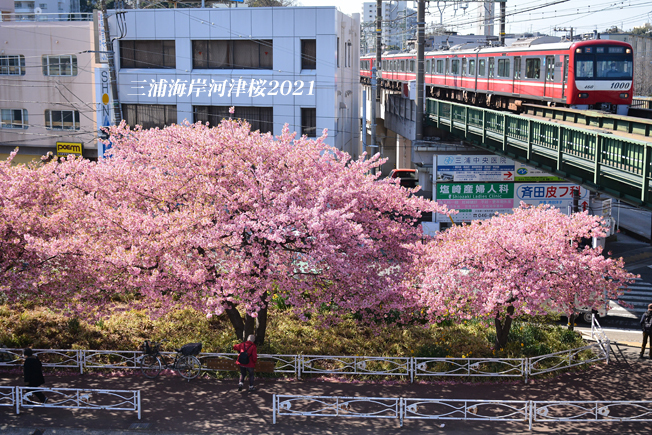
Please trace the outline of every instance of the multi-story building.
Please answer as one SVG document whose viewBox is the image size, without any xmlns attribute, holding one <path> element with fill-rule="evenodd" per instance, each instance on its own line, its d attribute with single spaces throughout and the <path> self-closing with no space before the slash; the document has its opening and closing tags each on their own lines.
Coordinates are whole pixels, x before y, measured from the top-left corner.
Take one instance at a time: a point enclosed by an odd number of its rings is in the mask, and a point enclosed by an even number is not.
<svg viewBox="0 0 652 435">
<path fill-rule="evenodd" d="M 416 33 L 416 10 L 407 7 L 407 2 L 399 1 L 382 2 L 382 32 L 381 41 L 383 51 L 390 50 L 401 50 L 405 49 L 405 42 L 410 39 L 415 37 Z M 364 53 L 375 52 L 376 39 L 375 28 L 375 23 L 377 15 L 377 2 L 365 2 L 363 6 L 362 21 L 362 25 L 364 32 L 362 43 Z"/>
<path fill-rule="evenodd" d="M 94 96 L 94 58 L 90 51 L 93 45 L 93 21 L 23 21 L 8 21 L 0 23 L 0 137 L 0 158 L 5 158 L 14 148 L 19 148 L 18 161 L 27 161 L 57 150 L 58 143 L 60 152 L 80 154 L 91 158 L 97 156 Z"/>
<path fill-rule="evenodd" d="M 359 16 L 350 17 L 338 12 L 335 7 L 289 7 L 285 8 L 212 8 L 127 10 L 124 16 L 124 34 L 114 44 L 118 74 L 118 94 L 124 119 L 130 124 L 142 124 L 145 128 L 185 122 L 208 122 L 214 126 L 224 117 L 229 117 L 229 107 L 235 107 L 235 117 L 244 118 L 256 129 L 278 135 L 286 122 L 291 130 L 314 138 L 328 128 L 327 143 L 356 156 L 360 154 L 359 93 Z M 109 24 L 112 37 L 117 34 L 118 26 L 114 15 Z"/>
</svg>

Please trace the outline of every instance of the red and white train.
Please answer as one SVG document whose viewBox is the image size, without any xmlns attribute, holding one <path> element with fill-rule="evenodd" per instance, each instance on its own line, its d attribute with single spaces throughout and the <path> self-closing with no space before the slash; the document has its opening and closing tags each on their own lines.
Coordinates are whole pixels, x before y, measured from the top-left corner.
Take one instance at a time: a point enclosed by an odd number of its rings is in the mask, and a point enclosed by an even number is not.
<svg viewBox="0 0 652 435">
<path fill-rule="evenodd" d="M 427 96 L 504 109 L 519 110 L 519 106 L 525 103 L 535 103 L 569 107 L 583 110 L 596 109 L 626 115 L 631 104 L 633 91 L 633 52 L 630 44 L 619 41 L 597 39 L 573 42 L 539 43 L 535 40 L 520 41 L 509 47 L 484 47 L 469 49 L 425 52 L 425 87 Z M 381 86 L 388 89 L 402 90 L 405 84 L 416 79 L 416 53 L 411 53 L 382 55 L 382 66 L 376 70 L 382 75 Z M 361 57 L 361 82 L 369 84 L 371 80 L 371 69 L 376 62 L 375 55 Z"/>
</svg>

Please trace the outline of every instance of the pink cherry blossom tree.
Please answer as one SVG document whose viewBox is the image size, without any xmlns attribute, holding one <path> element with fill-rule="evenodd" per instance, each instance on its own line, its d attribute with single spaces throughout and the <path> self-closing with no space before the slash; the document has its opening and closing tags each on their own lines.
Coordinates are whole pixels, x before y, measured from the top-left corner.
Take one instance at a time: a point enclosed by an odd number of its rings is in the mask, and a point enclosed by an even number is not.
<svg viewBox="0 0 652 435">
<path fill-rule="evenodd" d="M 71 281 L 58 303 L 76 306 L 80 313 L 106 312 L 114 300 L 129 301 L 131 307 L 145 307 L 159 314 L 177 306 L 192 306 L 210 315 L 227 314 L 238 338 L 255 332 L 258 344 L 264 342 L 268 307 L 273 298 L 281 298 L 301 315 L 316 314 L 328 307 L 331 314 L 374 313 L 381 316 L 393 309 L 403 309 L 407 301 L 400 292 L 405 266 L 411 259 L 410 245 L 422 237 L 416 221 L 424 211 L 447 211 L 393 181 L 380 179 L 372 172 L 383 163 L 379 156 L 355 159 L 317 140 L 298 139 L 285 128 L 278 138 L 250 131 L 248 123 L 226 120 L 213 129 L 201 124 L 171 126 L 161 130 L 133 130 L 124 125 L 111 128 L 111 156 L 96 163 L 70 159 L 53 168 L 61 190 L 60 197 L 69 230 L 54 240 L 39 241 L 39 252 L 63 253 L 79 260 L 66 271 Z M 53 285 L 49 292 L 64 290 Z"/>
<path fill-rule="evenodd" d="M 474 317 L 489 317 L 494 319 L 496 331 L 496 348 L 503 348 L 506 344 L 513 317 L 525 314 L 536 315 L 552 312 L 573 313 L 575 306 L 595 306 L 604 297 L 617 299 L 622 287 L 636 277 L 626 271 L 622 259 L 604 258 L 600 249 L 578 248 L 582 238 L 604 235 L 601 218 L 583 213 L 564 215 L 558 209 L 547 206 L 529 207 L 523 204 L 512 213 L 496 216 L 491 219 L 453 227 L 441 233 L 428 243 L 419 246 L 413 277 L 407 296 L 415 296 L 420 304 L 426 306 L 429 319 L 435 323 L 446 318 L 467 319 Z"/>
</svg>

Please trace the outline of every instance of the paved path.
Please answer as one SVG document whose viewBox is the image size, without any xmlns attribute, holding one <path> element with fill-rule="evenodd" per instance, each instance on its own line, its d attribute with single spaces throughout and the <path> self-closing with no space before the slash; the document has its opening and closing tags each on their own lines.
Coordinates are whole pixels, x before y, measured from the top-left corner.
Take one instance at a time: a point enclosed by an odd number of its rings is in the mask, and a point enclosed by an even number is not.
<svg viewBox="0 0 652 435">
<path fill-rule="evenodd" d="M 205 434 L 227 433 L 304 434 L 421 434 L 425 433 L 442 434 L 583 433 L 589 434 L 636 433 L 649 432 L 650 422 L 626 423 L 574 423 L 535 424 L 531 433 L 525 423 L 438 421 L 407 421 L 402 429 L 397 421 L 376 419 L 307 417 L 279 417 L 276 425 L 272 424 L 272 394 L 355 396 L 522 400 L 652 400 L 652 359 L 638 360 L 638 348 L 625 345 L 627 339 L 637 346 L 641 334 L 606 331 L 608 335 L 620 334 L 612 347 L 612 360 L 610 364 L 598 364 L 586 370 L 562 375 L 549 379 L 534 379 L 526 384 L 521 380 L 486 383 L 444 382 L 421 382 L 413 384 L 394 381 L 363 383 L 310 379 L 304 381 L 260 379 L 257 392 L 237 392 L 235 380 L 198 379 L 188 382 L 179 377 L 170 375 L 151 380 L 138 375 L 76 375 L 46 376 L 49 387 L 132 389 L 141 389 L 143 414 L 140 422 L 135 412 L 94 410 L 28 409 L 17 415 L 11 408 L 0 408 L 0 433 L 26 435 L 42 429 L 44 435 Z M 19 373 L 0 373 L 0 385 L 22 385 Z M 146 427 L 135 430 L 135 423 Z"/>
</svg>

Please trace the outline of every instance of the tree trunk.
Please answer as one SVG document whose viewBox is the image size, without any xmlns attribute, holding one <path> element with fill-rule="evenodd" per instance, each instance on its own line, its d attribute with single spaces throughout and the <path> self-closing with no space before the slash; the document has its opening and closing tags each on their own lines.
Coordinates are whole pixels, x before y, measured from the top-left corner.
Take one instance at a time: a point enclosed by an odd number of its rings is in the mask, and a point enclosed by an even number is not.
<svg viewBox="0 0 652 435">
<path fill-rule="evenodd" d="M 572 313 L 568 318 L 568 330 L 569 330 L 573 331 L 574 329 L 575 323 L 578 316 L 578 314 L 576 313 Z"/>
<path fill-rule="evenodd" d="M 245 332 L 244 338 L 246 341 L 246 339 L 249 335 L 253 335 L 255 333 L 256 319 L 247 314 L 245 317 L 245 328 L 244 332 Z"/>
<path fill-rule="evenodd" d="M 237 340 L 244 340 L 245 330 L 245 325 L 241 316 L 239 312 L 236 307 L 232 307 L 225 310 L 233 327 Z"/>
<path fill-rule="evenodd" d="M 267 325 L 267 306 L 258 312 L 256 334 L 256 340 L 255 342 L 257 346 L 263 345 L 265 340 L 266 331 Z"/>
<path fill-rule="evenodd" d="M 514 312 L 514 308 L 511 304 L 507 309 L 507 313 L 502 320 L 500 315 L 496 315 L 495 320 L 496 336 L 496 340 L 495 345 L 497 350 L 504 349 L 508 341 L 508 337 L 512 322 L 512 316 Z"/>
</svg>

